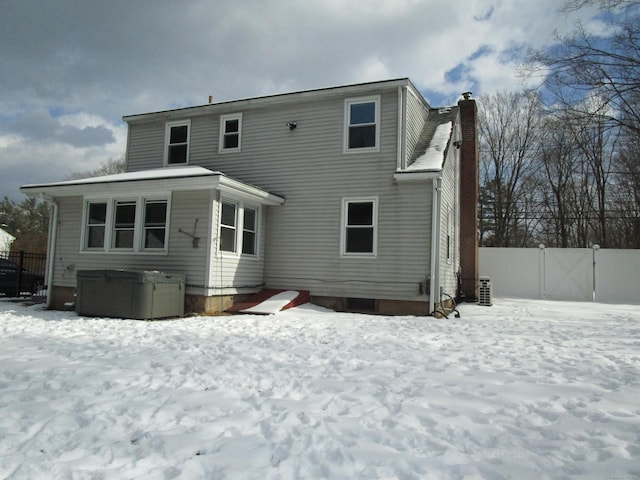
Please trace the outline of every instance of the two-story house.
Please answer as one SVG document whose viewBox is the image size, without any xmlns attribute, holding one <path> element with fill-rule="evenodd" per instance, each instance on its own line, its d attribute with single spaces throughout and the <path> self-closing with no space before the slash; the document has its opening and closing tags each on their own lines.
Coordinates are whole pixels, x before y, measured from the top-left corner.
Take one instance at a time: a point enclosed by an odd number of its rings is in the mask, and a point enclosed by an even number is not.
<svg viewBox="0 0 640 480">
<path fill-rule="evenodd" d="M 308 290 L 314 303 L 340 310 L 367 310 L 380 313 L 430 314 L 446 295 L 456 296 L 461 284 L 467 297 L 475 297 L 477 274 L 475 211 L 477 195 L 477 164 L 475 102 L 466 96 L 454 107 L 433 109 L 408 79 L 397 79 L 216 103 L 123 117 L 128 126 L 126 173 L 86 179 L 22 186 L 23 193 L 45 196 L 52 204 L 48 269 L 49 305 L 59 309 L 73 300 L 77 270 L 93 269 L 157 270 L 186 274 L 186 310 L 212 313 L 226 309 L 236 299 L 264 288 Z M 461 221 L 461 199 L 466 198 L 473 218 Z"/>
</svg>

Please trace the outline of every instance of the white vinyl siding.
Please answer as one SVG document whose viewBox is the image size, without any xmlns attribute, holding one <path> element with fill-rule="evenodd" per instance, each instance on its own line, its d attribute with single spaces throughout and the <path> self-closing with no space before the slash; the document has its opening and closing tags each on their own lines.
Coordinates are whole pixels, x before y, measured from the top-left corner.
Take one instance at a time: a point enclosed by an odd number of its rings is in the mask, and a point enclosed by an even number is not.
<svg viewBox="0 0 640 480">
<path fill-rule="evenodd" d="M 219 155 L 220 116 L 237 105 L 209 105 L 214 112 L 192 117 L 189 152 L 191 164 L 222 172 L 231 177 L 287 198 L 283 206 L 261 208 L 258 215 L 257 258 L 244 255 L 219 254 L 218 247 L 220 206 L 218 198 L 214 199 L 211 217 L 200 216 L 202 226 L 205 218 L 211 218 L 213 253 L 210 263 L 210 294 L 232 293 L 243 287 L 258 289 L 264 284 L 271 288 L 306 289 L 319 296 L 356 297 L 427 301 L 419 286 L 430 272 L 432 183 L 394 183 L 392 179 L 397 165 L 398 92 L 396 86 L 386 90 L 363 90 L 345 95 L 332 93 L 321 99 L 296 98 L 296 102 L 274 105 L 242 105 L 242 151 L 232 155 Z M 378 198 L 376 257 L 341 256 L 342 198 Z M 360 149 L 358 153 L 343 155 L 345 144 L 345 99 L 359 100 L 379 97 L 378 150 Z M 130 143 L 127 168 L 132 171 L 161 167 L 161 156 L 157 152 L 157 138 L 165 126 L 155 116 L 130 123 Z M 170 244 L 172 262 L 186 255 L 203 258 L 205 248 L 193 249 L 189 237 L 178 233 Z M 180 211 L 191 220 L 177 224 L 190 233 L 193 227 L 192 202 Z M 172 222 L 178 220 L 175 197 L 172 201 Z M 288 121 L 296 121 L 298 127 L 292 132 L 287 126 Z M 184 248 L 174 251 L 175 240 L 184 242 Z"/>
<path fill-rule="evenodd" d="M 132 254 L 131 252 L 114 250 L 105 255 L 103 250 L 97 251 L 84 249 L 81 239 L 85 236 L 82 225 L 78 220 L 83 214 L 83 206 L 86 202 L 80 197 L 67 197 L 58 199 L 60 209 L 59 226 L 55 249 L 53 285 L 74 288 L 76 284 L 76 272 L 80 270 L 95 269 L 153 270 L 185 274 L 187 278 L 187 293 L 202 294 L 209 278 L 206 259 L 207 245 L 204 238 L 211 233 L 204 219 L 211 217 L 211 191 L 173 192 L 167 207 L 166 243 L 164 249 L 147 249 L 143 252 Z M 194 248 L 193 239 L 178 230 L 186 231 L 202 238 L 198 248 Z M 167 250 L 172 255 L 166 255 Z"/>
</svg>

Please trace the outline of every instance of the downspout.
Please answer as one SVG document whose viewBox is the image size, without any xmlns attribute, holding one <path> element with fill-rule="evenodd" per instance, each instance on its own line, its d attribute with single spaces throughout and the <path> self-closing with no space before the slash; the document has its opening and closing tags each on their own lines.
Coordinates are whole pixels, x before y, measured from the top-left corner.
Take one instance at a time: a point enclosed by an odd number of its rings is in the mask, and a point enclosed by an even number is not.
<svg viewBox="0 0 640 480">
<path fill-rule="evenodd" d="M 47 265 L 47 294 L 46 305 L 47 309 L 51 309 L 52 297 L 52 292 L 53 274 L 56 252 L 55 253 L 58 218 L 58 211 L 59 211 L 57 202 L 52 198 L 49 199 L 52 205 L 49 222 L 48 248 L 47 249 L 49 255 Z"/>
<path fill-rule="evenodd" d="M 396 169 L 401 170 L 405 168 L 404 161 L 405 153 L 404 151 L 405 147 L 405 114 L 404 116 L 406 94 L 405 96 L 405 87 L 398 86 L 398 104 L 397 147 L 397 164 Z"/>
<path fill-rule="evenodd" d="M 433 178 L 432 195 L 432 220 L 431 259 L 430 278 L 429 301 L 429 315 L 436 311 L 436 294 L 439 290 L 439 266 L 440 244 L 440 214 L 441 192 L 441 178 Z"/>
</svg>

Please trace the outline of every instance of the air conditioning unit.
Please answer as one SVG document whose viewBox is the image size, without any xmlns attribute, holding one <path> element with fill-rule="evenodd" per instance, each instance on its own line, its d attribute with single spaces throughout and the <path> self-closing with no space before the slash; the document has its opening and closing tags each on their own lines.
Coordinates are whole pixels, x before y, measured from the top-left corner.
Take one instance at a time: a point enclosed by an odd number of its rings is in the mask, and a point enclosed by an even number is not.
<svg viewBox="0 0 640 480">
<path fill-rule="evenodd" d="M 491 281 L 489 277 L 480 277 L 479 280 L 480 284 L 479 289 L 479 295 L 478 304 L 484 306 L 492 306 L 492 286 Z"/>
</svg>

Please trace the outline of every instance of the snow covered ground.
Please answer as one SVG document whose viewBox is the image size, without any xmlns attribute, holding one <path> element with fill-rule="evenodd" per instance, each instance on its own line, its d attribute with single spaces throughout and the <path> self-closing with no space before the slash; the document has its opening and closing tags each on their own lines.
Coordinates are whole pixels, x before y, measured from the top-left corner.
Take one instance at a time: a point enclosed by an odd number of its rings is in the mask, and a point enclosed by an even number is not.
<svg viewBox="0 0 640 480">
<path fill-rule="evenodd" d="M 79 317 L 70 312 L 51 312 L 0 299 L 0 478 L 5 479 L 213 479 L 376 478 L 425 479 L 640 479 L 640 307 L 630 306 L 498 299 L 493 307 L 462 305 L 460 319 L 373 316 L 337 313 L 307 305 L 269 316 L 242 315 L 150 322 Z"/>
</svg>

